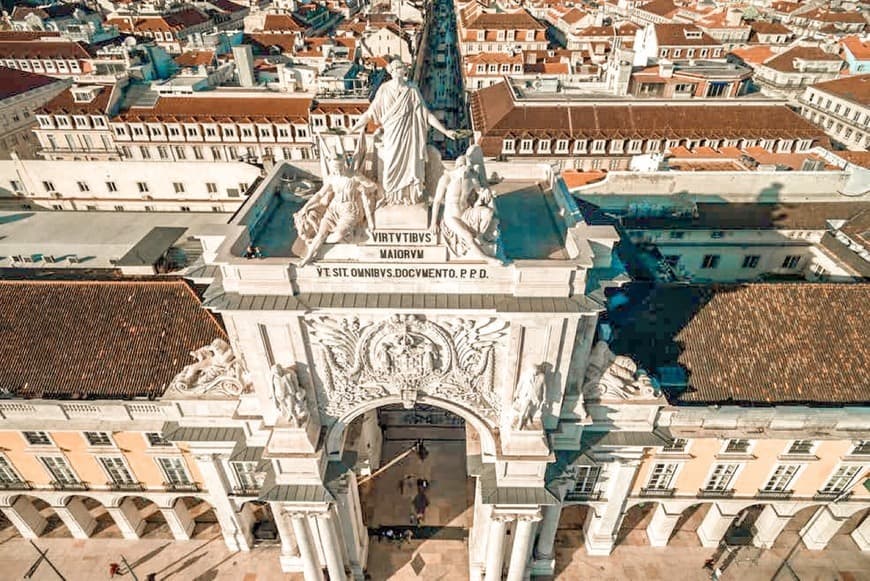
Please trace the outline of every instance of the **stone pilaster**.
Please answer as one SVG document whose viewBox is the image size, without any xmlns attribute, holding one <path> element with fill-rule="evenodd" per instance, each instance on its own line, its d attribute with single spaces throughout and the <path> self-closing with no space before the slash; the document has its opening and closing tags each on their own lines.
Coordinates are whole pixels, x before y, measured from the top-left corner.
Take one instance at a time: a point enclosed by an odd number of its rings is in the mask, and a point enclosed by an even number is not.
<svg viewBox="0 0 870 581">
<path fill-rule="evenodd" d="M 625 503 L 633 482 L 640 460 L 617 460 L 613 465 L 608 475 L 609 483 L 606 495 L 607 503 L 597 514 L 591 510 L 584 529 L 587 554 L 595 556 L 607 556 L 612 551 L 616 536 L 624 511 Z"/>
<path fill-rule="evenodd" d="M 842 526 L 846 519 L 835 515 L 828 506 L 823 506 L 817 511 L 800 532 L 800 535 L 808 549 L 813 550 L 823 550 Z"/>
<path fill-rule="evenodd" d="M 682 513 L 679 511 L 670 514 L 664 504 L 658 504 L 655 509 L 654 513 L 646 530 L 650 545 L 654 547 L 666 547 L 669 541 L 675 527 Z"/>
<path fill-rule="evenodd" d="M 9 519 L 18 531 L 21 536 L 28 539 L 38 538 L 46 528 L 47 524 L 46 520 L 35 507 L 30 499 L 24 496 L 20 496 L 9 506 L 0 507 L 0 511 Z"/>
<path fill-rule="evenodd" d="M 791 511 L 782 511 L 780 507 L 775 504 L 771 504 L 766 506 L 759 515 L 754 524 L 756 532 L 753 538 L 753 544 L 757 547 L 765 549 L 772 548 L 776 540 L 787 524 L 792 517 Z"/>
<path fill-rule="evenodd" d="M 190 540 L 192 534 L 195 527 L 195 522 L 191 516 L 188 508 L 182 500 L 178 498 L 170 508 L 159 508 L 164 517 L 176 541 L 177 540 Z"/>
<path fill-rule="evenodd" d="M 697 530 L 697 534 L 703 547 L 714 548 L 719 544 L 733 521 L 735 514 L 726 514 L 718 504 L 713 504 L 706 515 Z"/>
<path fill-rule="evenodd" d="M 866 516 L 855 530 L 851 533 L 851 537 L 862 551 L 866 552 L 870 551 L 870 516 Z"/>
<path fill-rule="evenodd" d="M 107 511 L 115 522 L 124 538 L 130 540 L 138 540 L 145 527 L 146 523 L 142 517 L 138 508 L 132 498 L 126 498 L 116 507 L 107 507 Z"/>
<path fill-rule="evenodd" d="M 546 506 L 542 508 L 542 519 L 540 525 L 534 553 L 534 571 L 539 574 L 552 574 L 554 570 L 555 559 L 554 556 L 554 544 L 562 509 L 561 504 Z"/>
</svg>

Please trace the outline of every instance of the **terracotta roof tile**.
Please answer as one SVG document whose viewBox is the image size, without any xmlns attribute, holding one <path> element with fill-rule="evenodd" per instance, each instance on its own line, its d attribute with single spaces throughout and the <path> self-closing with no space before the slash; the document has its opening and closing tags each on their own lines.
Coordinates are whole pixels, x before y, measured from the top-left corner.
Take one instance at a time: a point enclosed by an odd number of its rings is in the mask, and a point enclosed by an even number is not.
<svg viewBox="0 0 870 581">
<path fill-rule="evenodd" d="M 659 367 L 679 365 L 687 369 L 689 389 L 685 391 L 676 390 L 667 394 L 672 403 L 839 404 L 866 404 L 870 399 L 870 344 L 867 340 L 867 322 L 870 318 L 870 284 L 779 283 L 766 284 L 660 287 L 651 292 L 617 329 L 616 353 L 632 356 L 640 366 L 655 372 Z"/>
<path fill-rule="evenodd" d="M 668 23 L 666 24 L 655 24 L 654 28 L 659 47 L 680 46 L 716 46 L 721 45 L 720 41 L 715 39 L 694 24 L 675 23 Z M 692 38 L 687 37 L 687 33 L 696 35 L 698 37 Z"/>
<path fill-rule="evenodd" d="M 766 67 L 783 72 L 800 72 L 796 65 L 798 61 L 837 61 L 844 62 L 838 55 L 826 52 L 817 46 L 796 46 L 769 59 L 763 63 Z"/>
<path fill-rule="evenodd" d="M 292 32 L 305 30 L 305 28 L 296 21 L 297 20 L 290 15 L 284 14 L 267 14 L 264 22 L 263 29 L 266 32 Z"/>
<path fill-rule="evenodd" d="M 191 361 L 189 352 L 209 343 L 216 338 L 227 339 L 222 327 L 183 281 L 172 280 L 158 282 L 98 281 L 77 282 L 43 281 L 0 281 L 0 321 L 0 386 L 22 398 L 111 398 L 160 397 L 170 380 Z"/>
<path fill-rule="evenodd" d="M 870 74 L 864 74 L 837 79 L 818 83 L 812 86 L 815 89 L 821 90 L 865 107 L 870 106 Z"/>
<path fill-rule="evenodd" d="M 757 34 L 772 35 L 787 35 L 791 34 L 791 30 L 780 22 L 753 21 L 751 25 L 752 31 Z"/>
<path fill-rule="evenodd" d="M 54 83 L 59 83 L 58 79 L 38 74 L 11 68 L 0 66 L 0 101 Z"/>
<path fill-rule="evenodd" d="M 206 66 L 213 63 L 215 59 L 215 52 L 207 50 L 199 51 L 193 50 L 195 51 L 187 51 L 174 58 L 176 64 L 182 67 L 194 67 L 202 65 Z"/>
<path fill-rule="evenodd" d="M 121 121 L 139 121 L 166 120 L 173 117 L 195 119 L 229 118 L 237 120 L 243 119 L 266 118 L 276 122 L 301 123 L 307 122 L 311 101 L 311 97 L 282 97 L 268 96 L 256 97 L 239 95 L 222 97 L 160 97 L 154 107 L 133 107 L 118 115 L 117 119 Z"/>
<path fill-rule="evenodd" d="M 862 39 L 856 36 L 849 36 L 841 39 L 840 44 L 851 53 L 856 60 L 870 60 L 870 41 Z"/>
<path fill-rule="evenodd" d="M 0 58 L 15 59 L 89 59 L 91 55 L 82 43 L 62 40 L 54 41 L 47 41 L 36 40 L 32 41 L 0 41 Z"/>
<path fill-rule="evenodd" d="M 43 105 L 37 112 L 49 114 L 106 114 L 111 96 L 113 86 L 100 85 L 98 92 L 92 101 L 88 102 L 76 102 L 70 90 L 66 89 L 60 93 L 50 101 Z"/>
</svg>

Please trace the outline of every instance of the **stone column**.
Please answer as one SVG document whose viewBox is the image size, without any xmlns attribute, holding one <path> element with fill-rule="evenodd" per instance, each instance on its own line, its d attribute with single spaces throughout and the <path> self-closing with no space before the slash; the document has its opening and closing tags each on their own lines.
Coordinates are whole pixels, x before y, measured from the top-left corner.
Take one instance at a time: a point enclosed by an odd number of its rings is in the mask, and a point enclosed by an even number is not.
<svg viewBox="0 0 870 581">
<path fill-rule="evenodd" d="M 724 514 L 722 510 L 718 504 L 713 504 L 700 525 L 697 530 L 697 534 L 703 547 L 712 548 L 717 547 L 730 526 L 736 514 Z"/>
<path fill-rule="evenodd" d="M 861 551 L 870 551 L 870 515 L 867 515 L 855 530 L 850 535 Z"/>
<path fill-rule="evenodd" d="M 330 510 L 316 515 L 319 523 L 320 536 L 327 567 L 329 574 L 330 581 L 344 581 L 348 578 L 345 569 L 341 546 L 337 541 L 337 535 L 334 517 Z"/>
<path fill-rule="evenodd" d="M 609 485 L 606 494 L 607 503 L 598 514 L 591 510 L 584 528 L 586 549 L 588 554 L 592 556 L 606 556 L 611 553 L 624 512 L 625 502 L 632 485 L 640 460 L 617 460 L 613 465 L 607 476 L 609 480 Z"/>
<path fill-rule="evenodd" d="M 305 513 L 290 513 L 292 528 L 296 539 L 303 565 L 303 572 L 305 581 L 323 581 L 323 575 L 317 559 L 308 525 L 308 520 Z"/>
<path fill-rule="evenodd" d="M 487 542 L 486 551 L 485 581 L 501 581 L 503 568 L 505 535 L 507 522 L 513 518 L 511 515 L 493 514 L 490 519 L 490 528 Z"/>
<path fill-rule="evenodd" d="M 791 514 L 780 514 L 775 504 L 769 504 L 764 508 L 755 521 L 754 525 L 756 530 L 753 540 L 753 545 L 763 549 L 768 549 L 772 548 L 776 540 L 791 518 Z"/>
<path fill-rule="evenodd" d="M 52 507 L 64 523 L 74 538 L 81 539 L 88 539 L 96 527 L 97 523 L 88 510 L 81 498 L 73 497 L 67 502 L 66 506 L 58 507 Z"/>
<path fill-rule="evenodd" d="M 24 496 L 20 496 L 9 506 L 0 507 L 0 511 L 9 519 L 18 531 L 21 536 L 28 539 L 38 538 L 46 528 L 47 524 L 46 520 L 35 507 L 30 499 Z"/>
<path fill-rule="evenodd" d="M 298 546 L 292 528 L 287 521 L 289 516 L 280 510 L 279 505 L 270 503 L 270 505 L 278 531 L 281 544 L 281 554 L 289 556 L 298 556 Z"/>
<path fill-rule="evenodd" d="M 142 518 L 140 512 L 132 498 L 125 498 L 118 507 L 106 507 L 107 511 L 113 519 L 122 534 L 123 538 L 130 540 L 137 540 L 145 527 L 146 523 Z"/>
<path fill-rule="evenodd" d="M 363 522 L 356 478 L 352 471 L 347 471 L 340 481 L 334 481 L 331 485 L 330 489 L 336 500 L 336 526 L 345 551 L 349 568 L 354 579 L 362 581 L 364 577 L 364 571 L 368 550 L 368 532 Z"/>
<path fill-rule="evenodd" d="M 541 518 L 540 513 L 531 515 L 520 515 L 517 520 L 516 524 L 507 577 L 507 581 L 521 581 L 524 579 L 526 570 L 529 560 L 529 556 L 536 522 Z"/>
<path fill-rule="evenodd" d="M 164 517 L 175 539 L 181 541 L 190 540 L 192 534 L 195 527 L 195 520 L 190 516 L 190 512 L 182 499 L 177 499 L 171 508 L 159 508 Z"/>
<path fill-rule="evenodd" d="M 677 523 L 681 515 L 680 511 L 673 513 L 668 513 L 664 505 L 659 503 L 656 508 L 648 526 L 646 530 L 650 545 L 654 547 L 666 547 Z"/>
<path fill-rule="evenodd" d="M 819 509 L 802 529 L 799 534 L 807 548 L 811 550 L 823 550 L 838 531 L 844 522 L 845 518 L 839 518 L 833 514 L 828 506 L 824 506 Z"/>
<path fill-rule="evenodd" d="M 542 519 L 535 549 L 535 558 L 541 560 L 553 560 L 554 554 L 553 548 L 556 534 L 561 514 L 562 508 L 562 504 L 557 504 L 543 507 L 542 512 Z"/>
<path fill-rule="evenodd" d="M 222 463 L 221 456 L 214 454 L 198 454 L 195 458 L 205 489 L 209 494 L 209 500 L 213 507 L 220 526 L 222 535 L 227 546 L 231 551 L 242 550 L 250 550 L 253 540 L 250 528 L 246 529 L 237 516 L 229 495 L 231 491 L 226 481 Z"/>
</svg>

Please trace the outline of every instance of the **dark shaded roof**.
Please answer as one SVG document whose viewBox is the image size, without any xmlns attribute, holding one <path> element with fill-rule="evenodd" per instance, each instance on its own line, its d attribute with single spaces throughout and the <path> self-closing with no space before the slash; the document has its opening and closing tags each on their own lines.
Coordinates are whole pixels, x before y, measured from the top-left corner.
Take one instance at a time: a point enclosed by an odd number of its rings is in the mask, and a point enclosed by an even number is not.
<svg viewBox="0 0 870 581">
<path fill-rule="evenodd" d="M 631 356 L 640 366 L 654 373 L 663 367 L 682 366 L 688 373 L 688 389 L 666 389 L 667 398 L 674 404 L 866 404 L 870 399 L 870 345 L 867 322 L 870 318 L 870 284 L 792 283 L 753 283 L 738 285 L 676 285 L 651 288 L 635 285 L 627 289 L 634 305 L 621 312 L 610 313 L 617 334 L 612 346 L 615 353 Z"/>
<path fill-rule="evenodd" d="M 863 107 L 870 105 L 870 74 L 851 76 L 815 84 L 812 88 L 823 91 L 852 102 Z"/>
<path fill-rule="evenodd" d="M 676 230 L 683 229 L 802 229 L 825 230 L 828 220 L 846 220 L 870 210 L 870 201 L 864 202 L 780 203 L 697 203 L 697 215 L 684 217 L 624 217 L 622 221 L 626 228 L 640 228 Z"/>
<path fill-rule="evenodd" d="M 0 100 L 6 99 L 50 84 L 59 82 L 58 79 L 38 74 L 11 68 L 0 66 Z"/>
<path fill-rule="evenodd" d="M 171 379 L 192 360 L 189 353 L 217 338 L 227 339 L 217 320 L 204 308 L 191 288 L 182 280 L 166 279 L 156 281 L 0 281 L 0 387 L 19 397 L 55 399 L 76 398 L 104 399 L 160 396 Z"/>
<path fill-rule="evenodd" d="M 150 231 L 123 256 L 117 261 L 116 266 L 122 267 L 143 266 L 153 266 L 188 229 L 184 227 L 155 227 Z"/>
</svg>

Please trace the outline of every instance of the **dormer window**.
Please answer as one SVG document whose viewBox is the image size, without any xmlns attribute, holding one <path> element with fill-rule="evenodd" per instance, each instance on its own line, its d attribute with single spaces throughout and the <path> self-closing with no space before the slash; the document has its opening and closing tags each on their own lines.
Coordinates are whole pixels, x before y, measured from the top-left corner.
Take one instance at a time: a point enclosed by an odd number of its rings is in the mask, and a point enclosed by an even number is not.
<svg viewBox="0 0 870 581">
<path fill-rule="evenodd" d="M 485 40 L 485 30 L 478 30 L 477 33 L 477 42 L 481 42 Z"/>
<path fill-rule="evenodd" d="M 56 118 L 57 126 L 61 128 L 67 128 L 71 127 L 69 118 L 65 116 L 56 116 Z"/>
<path fill-rule="evenodd" d="M 526 41 L 534 41 L 535 39 L 535 30 L 528 30 L 526 33 Z"/>
<path fill-rule="evenodd" d="M 93 101 L 99 91 L 99 89 L 95 87 L 75 87 L 71 89 L 74 102 L 79 103 L 89 103 Z"/>
<path fill-rule="evenodd" d="M 48 116 L 40 115 L 36 117 L 38 122 L 41 128 L 54 128 L 50 117 Z"/>
<path fill-rule="evenodd" d="M 693 30 L 685 30 L 684 28 L 684 34 L 686 39 L 701 39 L 702 35 L 701 31 Z"/>
</svg>

